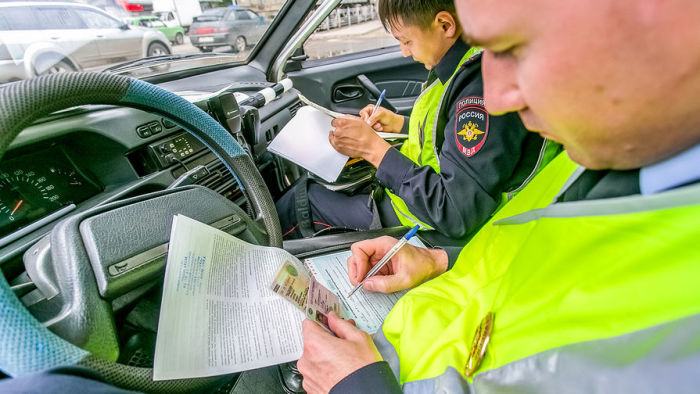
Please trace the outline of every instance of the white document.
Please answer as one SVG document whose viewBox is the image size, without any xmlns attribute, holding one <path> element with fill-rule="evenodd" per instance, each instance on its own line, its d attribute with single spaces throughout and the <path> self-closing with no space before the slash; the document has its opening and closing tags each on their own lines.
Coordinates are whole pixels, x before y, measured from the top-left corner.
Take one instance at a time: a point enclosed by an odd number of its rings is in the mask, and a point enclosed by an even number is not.
<svg viewBox="0 0 700 394">
<path fill-rule="evenodd" d="M 344 114 L 337 112 L 333 111 L 313 102 L 301 94 L 299 92 L 298 96 L 299 98 L 303 103 L 316 109 L 333 118 L 339 118 L 344 116 Z"/>
<path fill-rule="evenodd" d="M 349 281 L 347 261 L 352 254 L 350 250 L 341 252 L 314 257 L 304 260 L 304 264 L 314 277 L 327 288 L 338 296 L 344 309 L 345 317 L 354 319 L 358 328 L 372 335 L 379 330 L 385 318 L 396 303 L 407 291 L 401 291 L 390 294 L 374 293 L 367 292 L 361 289 L 348 299 L 347 295 L 354 287 Z M 425 248 L 425 246 L 416 236 L 408 240 L 411 245 Z"/>
<path fill-rule="evenodd" d="M 270 285 L 282 262 L 292 255 L 281 249 L 251 245 L 219 230 L 178 214 L 174 219 L 169 248 L 154 360 L 154 380 L 200 377 L 232 373 L 297 360 L 302 354 L 301 324 L 305 315 L 272 291 Z"/>
<path fill-rule="evenodd" d="M 302 267 L 298 259 L 283 249 L 253 245 L 212 227 L 179 214 L 173 219 L 155 350 L 153 380 L 162 380 L 201 377 L 226 374 L 298 360 L 303 350 L 301 323 L 306 316 L 290 302 L 276 294 L 271 287 L 276 275 L 285 262 L 290 260 Z M 358 291 L 348 301 L 345 297 L 352 287 L 349 282 L 347 271 L 347 259 L 352 252 L 345 251 L 306 259 L 303 264 L 316 279 L 339 297 L 343 305 L 345 317 L 354 318 L 359 328 L 369 333 L 375 333 L 392 307 L 405 291 L 387 295 Z M 409 243 L 425 247 L 415 236 Z"/>
<path fill-rule="evenodd" d="M 408 134 L 397 133 L 383 132 L 377 132 L 378 136 L 385 140 L 400 139 L 406 139 L 408 138 Z"/>
<path fill-rule="evenodd" d="M 296 114 L 284 127 L 268 147 L 268 150 L 297 164 L 329 182 L 334 182 L 338 177 L 349 157 L 336 151 L 329 142 L 329 132 L 333 129 L 331 125 L 332 117 L 315 108 L 308 106 L 304 106 L 299 109 Z"/>
</svg>

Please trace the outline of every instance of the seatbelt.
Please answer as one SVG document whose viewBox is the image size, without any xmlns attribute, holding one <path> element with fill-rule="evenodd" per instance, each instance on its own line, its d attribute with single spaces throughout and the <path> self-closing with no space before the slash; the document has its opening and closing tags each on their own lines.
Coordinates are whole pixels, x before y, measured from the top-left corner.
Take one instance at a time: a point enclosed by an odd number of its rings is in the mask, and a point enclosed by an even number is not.
<svg viewBox="0 0 700 394">
<path fill-rule="evenodd" d="M 315 232 L 312 221 L 311 209 L 308 194 L 308 176 L 305 172 L 299 179 L 295 191 L 295 207 L 296 217 L 298 225 L 298 229 L 304 239 L 305 238 L 313 236 Z"/>
</svg>

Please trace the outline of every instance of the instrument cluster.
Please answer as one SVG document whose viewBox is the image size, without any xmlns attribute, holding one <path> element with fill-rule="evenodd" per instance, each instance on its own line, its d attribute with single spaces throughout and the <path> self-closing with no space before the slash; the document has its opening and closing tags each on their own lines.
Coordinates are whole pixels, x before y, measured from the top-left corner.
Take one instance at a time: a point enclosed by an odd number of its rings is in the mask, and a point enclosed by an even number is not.
<svg viewBox="0 0 700 394">
<path fill-rule="evenodd" d="M 0 162 L 0 237 L 9 234 L 66 206 L 79 203 L 95 195 L 101 191 L 102 187 L 91 180 L 77 168 L 63 150 L 54 148 L 34 152 Z"/>
</svg>

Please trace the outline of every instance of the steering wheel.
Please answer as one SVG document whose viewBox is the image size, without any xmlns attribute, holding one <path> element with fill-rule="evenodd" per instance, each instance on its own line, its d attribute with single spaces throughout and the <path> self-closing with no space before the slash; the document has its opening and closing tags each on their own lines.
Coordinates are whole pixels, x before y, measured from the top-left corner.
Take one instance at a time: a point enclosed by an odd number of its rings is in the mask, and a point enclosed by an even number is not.
<svg viewBox="0 0 700 394">
<path fill-rule="evenodd" d="M 197 138 L 215 153 L 233 175 L 254 211 L 254 221 L 262 223 L 269 246 L 282 247 L 282 236 L 279 221 L 272 198 L 253 161 L 231 135 L 209 115 L 183 98 L 148 83 L 136 79 L 103 73 L 61 73 L 15 83 L 0 89 L 0 158 L 19 133 L 36 120 L 50 113 L 74 106 L 93 104 L 108 104 L 135 108 L 161 115 L 175 122 Z M 152 381 L 152 369 L 127 366 L 92 354 L 57 336 L 33 317 L 11 290 L 4 275 L 0 274 L 0 369 L 11 376 L 19 376 L 64 365 L 84 365 L 100 371 L 109 381 L 124 388 L 145 391 L 187 392 L 211 383 L 211 378 L 186 379 L 156 382 Z M 73 278 L 60 278 L 85 294 L 88 300 L 96 299 L 109 306 L 102 298 L 91 269 L 84 245 L 88 241 L 75 242 L 77 250 L 62 244 L 68 250 L 52 251 L 53 257 L 66 259 L 68 264 L 81 265 L 73 271 L 90 272 L 90 283 Z M 111 307 L 107 306 L 101 315 L 80 321 L 86 324 L 107 327 L 114 331 L 114 317 Z M 230 209 L 235 211 L 238 207 L 231 203 Z M 57 226 L 71 221 L 70 217 Z M 222 197 L 206 189 L 211 194 Z"/>
</svg>

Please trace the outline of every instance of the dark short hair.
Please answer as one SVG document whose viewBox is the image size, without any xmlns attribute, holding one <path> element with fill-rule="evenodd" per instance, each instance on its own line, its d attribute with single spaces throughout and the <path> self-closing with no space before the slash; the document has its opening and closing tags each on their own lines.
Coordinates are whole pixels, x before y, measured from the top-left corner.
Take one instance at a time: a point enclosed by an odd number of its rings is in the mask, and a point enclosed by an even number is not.
<svg viewBox="0 0 700 394">
<path fill-rule="evenodd" d="M 378 11 L 380 19 L 385 29 L 389 31 L 392 26 L 401 21 L 404 26 L 411 25 L 416 26 L 422 29 L 429 27 L 437 13 L 442 11 L 446 11 L 455 16 L 455 11 L 454 0 L 378 0 Z"/>
</svg>

